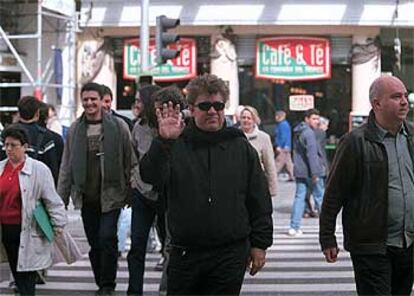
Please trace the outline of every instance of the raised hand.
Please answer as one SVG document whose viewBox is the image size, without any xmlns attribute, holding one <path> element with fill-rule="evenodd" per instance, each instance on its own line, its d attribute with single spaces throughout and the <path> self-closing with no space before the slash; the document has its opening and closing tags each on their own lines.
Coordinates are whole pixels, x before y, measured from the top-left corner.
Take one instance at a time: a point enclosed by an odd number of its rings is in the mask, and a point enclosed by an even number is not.
<svg viewBox="0 0 414 296">
<path fill-rule="evenodd" d="M 167 103 L 169 104 L 164 103 L 161 108 L 156 108 L 156 113 L 158 124 L 158 129 L 160 137 L 164 139 L 177 139 L 182 132 L 184 128 L 184 124 L 180 110 L 180 105 L 178 104 L 174 107 L 171 101 Z"/>
</svg>

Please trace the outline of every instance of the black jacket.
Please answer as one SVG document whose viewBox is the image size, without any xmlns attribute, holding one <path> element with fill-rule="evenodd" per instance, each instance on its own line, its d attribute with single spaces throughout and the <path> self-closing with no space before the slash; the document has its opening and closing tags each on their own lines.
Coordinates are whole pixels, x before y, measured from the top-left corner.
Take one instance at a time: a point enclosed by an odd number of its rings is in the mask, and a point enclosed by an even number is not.
<svg viewBox="0 0 414 296">
<path fill-rule="evenodd" d="M 249 238 L 252 247 L 267 249 L 273 242 L 272 204 L 265 177 L 260 165 L 257 153 L 240 131 L 234 128 L 226 128 L 215 134 L 202 132 L 192 125 L 185 129 L 182 135 L 175 141 L 165 141 L 158 138 L 154 139 L 149 150 L 141 160 L 140 167 L 142 179 L 156 188 L 164 188 L 164 192 L 167 197 L 167 211 L 168 225 L 172 238 L 172 244 L 192 248 L 204 248 L 217 247 L 233 243 L 240 240 Z"/>
<path fill-rule="evenodd" d="M 320 220 L 320 244 L 323 249 L 337 246 L 336 238 L 334 233 L 337 215 L 342 207 L 342 218 L 344 237 L 344 248 L 350 252 L 362 254 L 371 254 L 375 253 L 384 254 L 386 250 L 388 203 L 388 162 L 386 150 L 379 135 L 379 131 L 375 123 L 374 114 L 371 110 L 368 123 L 354 130 L 342 138 L 335 155 L 327 182 Z M 414 155 L 414 127 L 410 124 L 404 123 L 409 136 L 409 147 L 412 160 Z"/>
<path fill-rule="evenodd" d="M 20 121 L 19 125 L 26 130 L 29 140 L 29 146 L 26 152 L 29 156 L 42 162 L 48 166 L 51 171 L 56 185 L 57 183 L 59 172 L 63 151 L 64 146 L 62 137 L 56 133 L 44 127 L 42 127 L 36 123 L 21 123 Z M 5 152 L 3 145 L 3 138 L 0 141 L 0 160 L 7 158 Z"/>
<path fill-rule="evenodd" d="M 117 117 L 123 120 L 127 125 L 130 131 L 132 131 L 134 124 L 133 126 L 132 120 L 127 117 L 120 114 L 114 110 L 111 110 L 112 114 L 111 112 L 112 115 Z"/>
</svg>

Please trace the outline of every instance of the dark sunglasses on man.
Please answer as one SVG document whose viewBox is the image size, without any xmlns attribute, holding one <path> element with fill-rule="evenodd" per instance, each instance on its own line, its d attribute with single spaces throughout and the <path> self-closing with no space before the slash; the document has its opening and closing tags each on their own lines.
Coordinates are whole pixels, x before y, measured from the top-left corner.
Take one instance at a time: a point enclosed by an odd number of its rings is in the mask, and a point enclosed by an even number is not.
<svg viewBox="0 0 414 296">
<path fill-rule="evenodd" d="M 220 111 L 224 109 L 225 108 L 225 104 L 223 102 L 217 101 L 213 102 L 206 101 L 202 102 L 201 102 L 196 105 L 200 110 L 205 111 L 209 111 L 211 107 L 213 107 L 215 111 Z"/>
</svg>

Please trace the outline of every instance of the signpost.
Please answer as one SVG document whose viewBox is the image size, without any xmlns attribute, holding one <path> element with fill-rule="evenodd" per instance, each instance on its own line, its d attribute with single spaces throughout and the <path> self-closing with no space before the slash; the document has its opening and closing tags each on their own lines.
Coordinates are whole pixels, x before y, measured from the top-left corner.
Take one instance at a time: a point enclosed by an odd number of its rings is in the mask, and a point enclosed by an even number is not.
<svg viewBox="0 0 414 296">
<path fill-rule="evenodd" d="M 329 40 L 325 38 L 301 37 L 273 37 L 271 38 L 263 38 L 257 40 L 256 51 L 256 78 L 267 79 L 278 79 L 302 81 L 309 80 L 327 79 L 331 77 L 330 47 Z"/>
<path fill-rule="evenodd" d="M 171 49 L 180 49 L 180 54 L 177 58 L 167 61 L 167 63 L 156 67 L 156 50 L 155 39 L 150 39 L 149 44 L 149 74 L 153 75 L 155 81 L 165 82 L 169 81 L 186 80 L 194 78 L 196 75 L 196 40 L 189 38 L 181 38 L 178 42 L 170 45 Z M 124 43 L 124 56 L 123 54 L 124 66 L 123 75 L 124 79 L 135 80 L 141 74 L 140 53 L 139 40 L 136 38 L 127 40 Z"/>
</svg>

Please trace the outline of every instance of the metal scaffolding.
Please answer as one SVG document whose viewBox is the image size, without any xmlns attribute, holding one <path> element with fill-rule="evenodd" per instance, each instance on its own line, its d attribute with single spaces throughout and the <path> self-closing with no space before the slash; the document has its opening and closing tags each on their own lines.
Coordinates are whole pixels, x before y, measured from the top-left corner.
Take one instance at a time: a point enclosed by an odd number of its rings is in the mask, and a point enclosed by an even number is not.
<svg viewBox="0 0 414 296">
<path fill-rule="evenodd" d="M 73 13 L 70 15 L 61 14 L 45 7 L 45 0 L 28 0 L 22 1 L 10 0 L 3 0 L 2 3 L 18 9 L 19 5 L 36 5 L 37 9 L 35 13 L 29 15 L 37 18 L 35 32 L 29 33 L 24 33 L 8 34 L 6 29 L 2 28 L 2 23 L 0 23 L 0 37 L 4 42 L 17 61 L 24 74 L 25 74 L 29 82 L 6 83 L 8 82 L 0 83 L 0 88 L 23 87 L 33 87 L 33 95 L 41 99 L 48 88 L 56 88 L 69 89 L 74 93 L 76 85 L 75 69 L 76 55 L 76 33 L 78 30 L 78 16 L 75 10 L 75 5 L 73 5 Z M 42 22 L 45 17 L 53 18 L 58 20 L 62 20 L 65 27 L 63 31 L 56 29 L 55 33 L 59 34 L 64 31 L 66 42 L 65 46 L 69 52 L 68 57 L 64 64 L 70 66 L 67 82 L 59 84 L 50 82 L 53 76 L 53 55 L 49 58 L 43 70 L 42 49 L 44 29 L 42 26 Z M 36 60 L 35 75 L 26 65 L 21 55 L 11 41 L 20 39 L 36 39 L 36 47 Z M 12 18 L 14 13 L 10 13 L 8 17 Z M 75 106 L 66 106 L 73 110 Z M 57 43 L 54 47 L 59 48 Z M 22 17 L 21 13 L 17 18 Z"/>
</svg>

